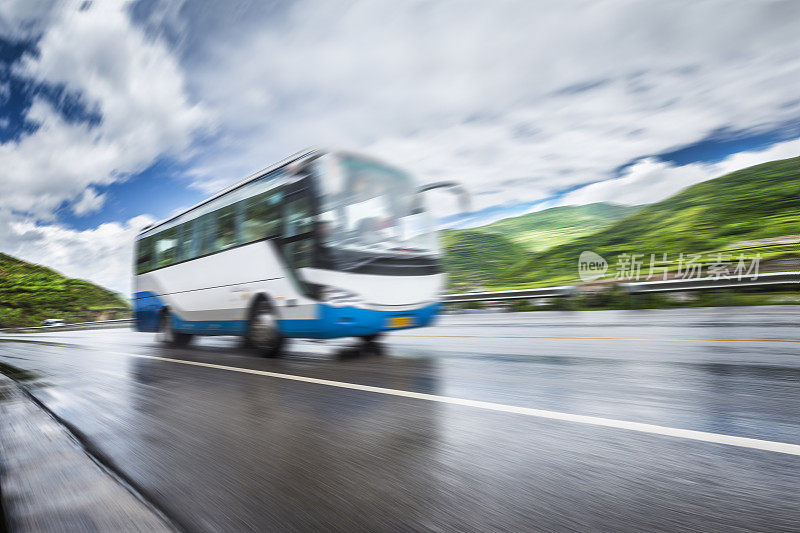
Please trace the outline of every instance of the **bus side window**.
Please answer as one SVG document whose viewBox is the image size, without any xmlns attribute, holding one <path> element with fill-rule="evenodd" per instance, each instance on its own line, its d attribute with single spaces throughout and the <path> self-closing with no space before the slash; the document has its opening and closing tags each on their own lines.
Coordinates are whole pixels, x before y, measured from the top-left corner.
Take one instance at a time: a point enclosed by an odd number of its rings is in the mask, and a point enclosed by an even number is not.
<svg viewBox="0 0 800 533">
<path fill-rule="evenodd" d="M 234 206 L 236 222 L 236 227 L 237 243 L 242 244 L 247 242 L 244 238 L 245 219 L 246 211 L 246 200 L 244 199 L 235 203 Z"/>
<path fill-rule="evenodd" d="M 189 249 L 189 259 L 194 259 L 200 255 L 201 243 L 201 233 L 200 222 L 199 218 L 194 218 L 188 223 L 190 226 L 191 243 Z"/>
<path fill-rule="evenodd" d="M 190 221 L 177 226 L 177 233 L 178 247 L 176 255 L 176 261 L 184 261 L 192 258 L 192 226 Z"/>
<path fill-rule="evenodd" d="M 291 267 L 295 268 L 312 267 L 312 256 L 313 250 L 312 241 L 309 239 L 302 239 L 290 243 L 286 245 L 287 258 Z"/>
<path fill-rule="evenodd" d="M 269 191 L 246 199 L 244 220 L 242 230 L 243 238 L 243 242 L 251 242 L 274 236 L 277 234 L 280 222 L 279 213 L 280 191 Z"/>
<path fill-rule="evenodd" d="M 147 271 L 151 268 L 152 254 L 152 237 L 147 237 L 137 241 L 137 261 L 136 270 L 137 274 L 141 274 Z"/>
<path fill-rule="evenodd" d="M 283 234 L 284 238 L 296 237 L 285 244 L 286 259 L 290 267 L 295 268 L 312 267 L 313 240 L 305 236 L 298 237 L 311 231 L 313 222 L 311 204 L 309 198 L 302 192 L 296 196 L 290 196 L 288 202 L 284 203 L 284 229 Z"/>
<path fill-rule="evenodd" d="M 236 210 L 235 205 L 230 205 L 216 210 L 217 227 L 216 238 L 214 248 L 215 252 L 229 248 L 238 244 L 236 225 Z"/>
<path fill-rule="evenodd" d="M 285 204 L 284 227 L 284 237 L 290 237 L 311 231 L 313 223 L 310 203 L 308 198 L 304 195 L 295 198 Z"/>
<path fill-rule="evenodd" d="M 176 228 L 171 228 L 161 232 L 156 235 L 156 244 L 155 249 L 158 267 L 168 266 L 175 261 L 175 255 L 177 244 L 176 233 Z"/>
<path fill-rule="evenodd" d="M 196 248 L 197 256 L 205 255 L 213 252 L 216 235 L 216 213 L 211 212 L 201 216 L 196 221 L 196 230 L 195 237 L 197 240 Z"/>
</svg>

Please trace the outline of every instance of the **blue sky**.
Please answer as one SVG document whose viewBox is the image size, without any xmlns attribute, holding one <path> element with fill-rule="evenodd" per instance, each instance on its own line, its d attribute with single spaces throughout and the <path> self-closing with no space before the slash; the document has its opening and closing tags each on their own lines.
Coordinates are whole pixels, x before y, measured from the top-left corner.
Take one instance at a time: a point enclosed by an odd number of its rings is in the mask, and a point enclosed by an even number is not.
<svg viewBox="0 0 800 533">
<path fill-rule="evenodd" d="M 414 171 L 423 180 L 457 179 L 473 193 L 475 212 L 464 222 L 470 226 L 548 206 L 606 201 L 630 204 L 656 202 L 690 185 L 751 164 L 798 154 L 800 144 L 800 37 L 800 4 L 793 2 L 638 2 L 420 1 L 168 2 L 164 1 L 47 3 L 12 0 L 0 6 L 0 225 L 0 251 L 52 266 L 72 276 L 87 278 L 126 293 L 129 287 L 131 238 L 140 226 L 195 203 L 216 190 L 276 160 L 313 144 L 361 149 Z"/>
</svg>

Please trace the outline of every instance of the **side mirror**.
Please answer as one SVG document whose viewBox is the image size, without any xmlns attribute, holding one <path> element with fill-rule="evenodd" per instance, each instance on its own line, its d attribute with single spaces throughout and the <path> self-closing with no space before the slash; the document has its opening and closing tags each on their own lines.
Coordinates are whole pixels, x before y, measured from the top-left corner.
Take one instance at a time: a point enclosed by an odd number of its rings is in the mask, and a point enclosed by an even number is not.
<svg viewBox="0 0 800 533">
<path fill-rule="evenodd" d="M 471 197 L 468 191 L 460 184 L 456 182 L 449 181 L 447 182 L 438 182 L 429 184 L 422 186 L 417 189 L 417 194 L 421 194 L 436 189 L 445 189 L 458 196 L 459 210 L 463 213 L 471 211 Z"/>
</svg>

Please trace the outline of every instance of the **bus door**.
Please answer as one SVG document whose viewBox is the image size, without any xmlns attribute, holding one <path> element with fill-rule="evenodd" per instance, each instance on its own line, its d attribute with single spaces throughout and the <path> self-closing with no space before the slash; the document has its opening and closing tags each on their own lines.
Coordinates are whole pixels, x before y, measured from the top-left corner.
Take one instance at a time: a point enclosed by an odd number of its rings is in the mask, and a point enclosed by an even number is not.
<svg viewBox="0 0 800 533">
<path fill-rule="evenodd" d="M 313 230 L 313 206 L 311 192 L 307 187 L 302 187 L 302 182 L 291 185 L 284 190 L 283 209 L 283 223 L 281 243 L 284 257 L 288 266 L 294 270 L 305 267 L 313 266 L 314 235 Z"/>
</svg>

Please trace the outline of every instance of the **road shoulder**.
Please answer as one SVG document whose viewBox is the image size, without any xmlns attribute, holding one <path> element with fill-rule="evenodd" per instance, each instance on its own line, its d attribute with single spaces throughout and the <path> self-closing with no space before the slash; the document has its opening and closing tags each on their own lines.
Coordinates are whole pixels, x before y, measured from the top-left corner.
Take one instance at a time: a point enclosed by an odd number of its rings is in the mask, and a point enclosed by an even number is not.
<svg viewBox="0 0 800 533">
<path fill-rule="evenodd" d="M 22 532 L 69 531 L 172 531 L 171 527 L 152 509 L 92 459 L 66 430 L 44 410 L 35 403 L 8 377 L 0 375 L 0 460 L 2 508 L 9 530 Z"/>
</svg>

